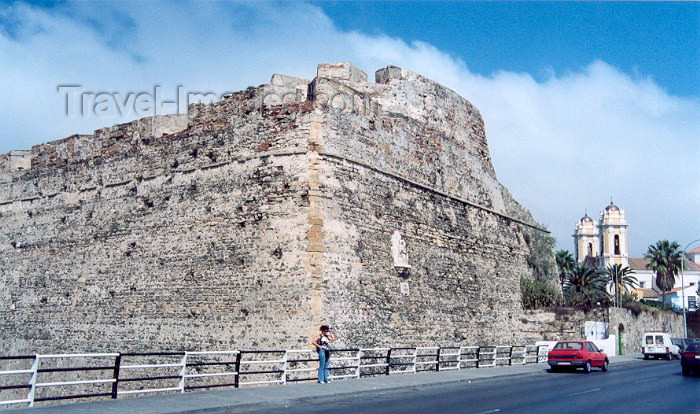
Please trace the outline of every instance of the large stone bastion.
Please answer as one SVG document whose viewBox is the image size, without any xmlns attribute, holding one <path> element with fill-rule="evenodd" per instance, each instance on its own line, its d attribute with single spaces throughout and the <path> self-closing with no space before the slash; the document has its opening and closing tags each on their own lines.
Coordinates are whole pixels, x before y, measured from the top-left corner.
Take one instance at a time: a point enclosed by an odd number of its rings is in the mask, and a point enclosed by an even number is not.
<svg viewBox="0 0 700 414">
<path fill-rule="evenodd" d="M 498 181 L 489 154 L 483 120 L 476 108 L 454 92 L 418 74 L 392 66 L 377 71 L 374 82 L 352 64 L 320 64 L 314 81 L 274 74 L 270 83 L 234 93 L 215 103 L 190 105 L 188 114 L 153 117 L 55 141 L 0 156 L 0 342 L 3 353 L 280 348 L 305 347 L 322 322 L 334 326 L 342 346 L 517 343 L 521 338 L 512 323 L 523 316 L 519 280 L 532 275 L 530 239 L 539 230 L 535 221 Z"/>
</svg>

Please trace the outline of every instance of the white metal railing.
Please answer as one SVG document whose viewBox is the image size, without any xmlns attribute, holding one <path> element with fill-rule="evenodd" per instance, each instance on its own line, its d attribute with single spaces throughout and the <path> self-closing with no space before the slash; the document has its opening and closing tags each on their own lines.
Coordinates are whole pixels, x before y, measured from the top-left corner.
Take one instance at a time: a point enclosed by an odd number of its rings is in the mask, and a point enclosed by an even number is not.
<svg viewBox="0 0 700 414">
<path fill-rule="evenodd" d="M 415 371 L 431 370 L 431 368 L 423 368 L 426 366 L 434 366 L 436 371 L 439 366 L 439 347 L 416 347 L 416 359 L 415 364 L 416 366 Z"/>
<path fill-rule="evenodd" d="M 113 383 L 117 380 L 113 378 L 104 378 L 84 380 L 39 382 L 39 373 L 51 373 L 75 371 L 88 370 L 97 370 L 97 368 L 103 368 L 104 370 L 113 369 L 113 364 L 107 367 L 93 367 L 95 366 L 74 368 L 69 367 L 47 368 L 41 368 L 41 360 L 57 359 L 67 359 L 106 358 L 117 357 L 119 353 L 82 353 L 80 354 L 48 354 L 44 355 L 38 354 L 34 356 L 31 369 L 27 370 L 16 370 L 0 372 L 0 375 L 6 374 L 11 375 L 30 374 L 29 384 L 27 384 L 29 389 L 27 398 L 21 400 L 9 401 L 1 401 L 0 404 L 5 405 L 21 402 L 27 403 L 29 407 L 33 407 L 36 401 L 42 401 L 58 399 L 54 397 L 48 397 L 36 398 L 37 388 L 58 387 L 80 385 Z M 101 393 L 101 395 L 106 395 L 109 393 Z"/>
<path fill-rule="evenodd" d="M 233 377 L 233 382 L 229 382 L 215 384 L 216 387 L 229 386 L 236 386 L 236 379 L 239 374 L 239 363 L 240 351 L 199 351 L 193 352 L 185 351 L 186 368 L 183 375 L 181 392 L 185 392 L 186 389 L 211 388 L 212 384 L 197 385 L 196 381 L 202 379 L 207 379 L 225 377 Z M 191 368 L 198 369 L 202 367 L 217 367 L 222 366 L 226 367 L 222 371 L 206 372 L 188 373 L 187 368 Z M 200 359 L 218 356 L 229 358 L 234 357 L 235 361 L 195 361 L 195 359 Z M 188 380 L 196 383 L 192 384 L 187 384 Z M 231 365 L 235 366 L 233 370 L 229 368 Z"/>
<path fill-rule="evenodd" d="M 125 390 L 116 390 L 116 396 L 123 395 L 146 394 L 175 391 L 183 393 L 185 389 L 185 376 L 187 364 L 187 352 L 179 353 L 155 353 L 151 354 L 141 353 L 125 354 L 121 357 L 156 357 L 160 356 L 169 357 L 179 357 L 179 362 L 137 364 L 125 365 L 120 363 L 119 371 L 138 371 L 149 370 L 156 371 L 166 371 L 163 373 L 171 375 L 154 375 L 147 376 L 148 372 L 142 377 L 120 378 L 120 382 L 143 382 L 155 380 L 167 381 L 177 379 L 179 385 L 168 387 L 144 388 Z M 178 374 L 172 374 L 172 368 L 177 368 Z"/>
<path fill-rule="evenodd" d="M 6 385 L 0 381 L 0 391 L 13 390 L 14 396 L 0 400 L 0 406 L 26 404 L 30 407 L 39 401 L 108 396 L 114 399 L 126 395 L 172 392 L 182 393 L 192 389 L 230 386 L 236 387 L 265 384 L 284 384 L 288 382 L 316 380 L 318 353 L 312 350 L 296 349 L 292 350 L 251 351 L 228 350 L 214 351 L 143 353 L 103 353 L 57 354 L 21 356 L 0 356 L 0 361 L 15 361 L 14 366 L 0 370 L 0 380 L 11 378 L 26 378 L 23 383 Z M 340 373 L 328 376 L 332 379 L 359 378 L 368 375 L 390 375 L 431 370 L 440 371 L 546 362 L 548 348 L 541 346 L 499 346 L 477 346 L 370 348 L 332 350 L 329 369 Z M 58 393 L 59 387 L 75 387 L 86 386 L 103 387 L 111 384 L 111 391 L 37 397 L 37 389 L 51 389 Z M 40 363 L 49 359 L 75 361 L 110 359 L 108 366 L 93 365 L 78 367 L 42 367 Z M 41 374 L 59 375 L 64 372 L 78 372 L 113 371 L 112 378 L 96 378 L 76 377 L 40 380 Z M 141 388 L 132 389 L 124 386 L 128 383 L 137 383 Z M 18 361 L 31 362 L 31 367 L 17 366 Z M 124 364 L 125 360 L 131 358 L 147 359 Z M 119 376 L 125 373 L 136 373 L 129 376 Z M 26 396 L 18 394 L 26 389 Z"/>
<path fill-rule="evenodd" d="M 391 348 L 386 347 L 384 348 L 364 348 L 360 349 L 359 353 L 360 363 L 357 371 L 361 373 L 362 369 L 375 368 L 383 368 L 386 370 L 389 366 L 389 361 L 387 360 L 387 356 Z M 381 352 L 381 355 L 368 355 L 371 354 L 376 354 Z M 370 361 L 368 363 L 363 363 L 362 360 Z"/>
<path fill-rule="evenodd" d="M 413 347 L 404 347 L 402 348 L 393 348 L 389 351 L 391 352 L 389 359 L 389 374 L 416 373 L 417 348 Z M 412 367 L 407 369 L 400 368 L 395 370 L 390 369 L 393 367 Z M 398 354 L 392 351 L 404 352 L 405 353 Z M 392 362 L 392 360 L 398 360 L 401 362 Z M 412 351 L 410 353 L 405 351 Z M 409 361 L 411 362 L 404 362 Z"/>
<path fill-rule="evenodd" d="M 497 366 L 497 359 L 496 361 L 497 353 L 497 347 L 493 346 L 494 347 L 482 347 L 486 349 L 479 348 L 479 357 L 478 366 L 479 368 L 484 367 L 493 367 Z M 489 361 L 491 362 L 484 362 Z"/>
<path fill-rule="evenodd" d="M 511 348 L 510 359 L 510 365 L 524 365 L 527 363 L 528 347 L 526 346 L 514 346 Z"/>
<path fill-rule="evenodd" d="M 439 362 L 438 371 L 457 370 L 461 369 L 461 347 L 448 347 L 444 348 L 438 348 L 438 358 Z"/>
<path fill-rule="evenodd" d="M 506 365 L 505 363 L 506 361 L 509 365 L 511 361 L 511 354 L 512 346 L 504 346 L 500 345 L 495 347 L 495 363 L 498 367 L 500 361 L 500 365 Z"/>
<path fill-rule="evenodd" d="M 287 350 L 288 359 L 287 362 L 287 368 L 285 371 L 285 382 L 291 382 L 317 380 L 317 378 L 313 377 L 302 376 L 301 374 L 309 372 L 316 372 L 319 367 L 310 367 L 309 364 L 318 361 L 317 352 L 316 350 L 301 349 L 299 350 Z"/>
<path fill-rule="evenodd" d="M 459 360 L 460 358 L 459 369 L 462 369 L 464 364 L 473 364 L 474 369 L 479 367 L 479 346 L 461 346 L 459 350 L 460 355 Z"/>
<path fill-rule="evenodd" d="M 247 377 L 265 375 L 265 378 L 272 377 L 276 379 L 264 379 L 252 381 L 239 381 L 238 386 L 249 385 L 274 384 L 286 384 L 286 373 L 287 367 L 288 351 L 284 350 L 279 351 L 241 351 L 242 355 L 248 354 L 251 355 L 274 355 L 278 358 L 279 354 L 283 355 L 281 359 L 240 360 L 239 375 Z M 267 369 L 243 371 L 243 366 L 261 366 L 274 366 L 279 369 Z"/>
<path fill-rule="evenodd" d="M 329 362 L 329 370 L 334 371 L 341 371 L 346 372 L 346 374 L 332 375 L 329 374 L 328 379 L 335 380 L 333 379 L 356 378 L 360 378 L 360 368 L 361 362 L 360 357 L 361 349 L 345 349 L 343 350 L 337 350 L 334 352 L 343 354 L 345 356 L 335 357 L 331 358 Z"/>
</svg>

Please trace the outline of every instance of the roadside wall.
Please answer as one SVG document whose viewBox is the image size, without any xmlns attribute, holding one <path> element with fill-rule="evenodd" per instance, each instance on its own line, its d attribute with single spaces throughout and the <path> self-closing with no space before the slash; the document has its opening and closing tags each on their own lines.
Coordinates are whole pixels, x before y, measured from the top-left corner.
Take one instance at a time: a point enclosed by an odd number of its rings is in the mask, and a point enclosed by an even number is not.
<svg viewBox="0 0 700 414">
<path fill-rule="evenodd" d="M 628 309 L 612 308 L 608 310 L 594 309 L 588 313 L 570 308 L 556 308 L 546 310 L 525 311 L 524 315 L 516 322 L 514 329 L 514 335 L 525 339 L 525 343 L 534 343 L 540 341 L 550 341 L 584 339 L 585 333 L 584 325 L 586 321 L 595 321 L 609 323 L 609 335 L 618 335 L 622 330 L 622 354 L 639 353 L 643 334 L 650 331 L 660 331 L 670 333 L 672 337 L 683 337 L 683 316 L 668 312 L 642 312 L 636 316 Z"/>
<path fill-rule="evenodd" d="M 642 338 L 645 332 L 658 331 L 670 333 L 672 337 L 684 337 L 683 322 L 683 317 L 674 313 L 668 312 L 642 312 L 636 316 L 630 311 L 626 309 L 614 308 L 610 308 L 610 333 L 616 335 L 621 333 L 623 354 L 636 353 L 641 352 Z"/>
</svg>

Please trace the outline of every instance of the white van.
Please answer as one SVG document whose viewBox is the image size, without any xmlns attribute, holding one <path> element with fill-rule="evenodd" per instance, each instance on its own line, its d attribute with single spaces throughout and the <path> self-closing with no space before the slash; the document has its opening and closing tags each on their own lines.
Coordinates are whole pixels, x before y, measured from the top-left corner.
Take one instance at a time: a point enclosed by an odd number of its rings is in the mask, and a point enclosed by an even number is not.
<svg viewBox="0 0 700 414">
<path fill-rule="evenodd" d="M 644 356 L 644 359 L 663 357 L 670 360 L 673 358 L 680 359 L 680 348 L 672 343 L 670 334 L 661 332 L 648 332 L 643 335 L 642 346 L 642 352 Z"/>
</svg>

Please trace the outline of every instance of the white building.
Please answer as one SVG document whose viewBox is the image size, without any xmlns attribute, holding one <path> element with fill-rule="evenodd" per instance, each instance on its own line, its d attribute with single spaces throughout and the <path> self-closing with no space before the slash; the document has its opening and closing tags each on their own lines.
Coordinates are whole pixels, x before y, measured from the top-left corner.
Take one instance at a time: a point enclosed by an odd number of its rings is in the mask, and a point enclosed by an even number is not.
<svg viewBox="0 0 700 414">
<path fill-rule="evenodd" d="M 667 293 L 667 303 L 671 303 L 680 307 L 684 294 L 685 296 L 685 306 L 694 303 L 698 303 L 698 295 L 697 290 L 700 285 L 700 265 L 693 261 L 687 259 L 689 255 L 686 253 L 686 260 L 684 266 L 683 278 L 680 273 L 676 279 L 673 290 Z M 650 300 L 662 300 L 661 291 L 656 284 L 656 277 L 655 272 L 647 268 L 649 260 L 641 258 L 630 258 L 630 267 L 635 273 L 634 275 L 639 282 L 639 289 L 636 290 L 637 294 L 641 299 Z M 669 299 L 675 295 L 677 299 Z M 688 310 L 694 310 L 691 305 Z M 681 287 L 685 287 L 682 292 Z"/>
</svg>

